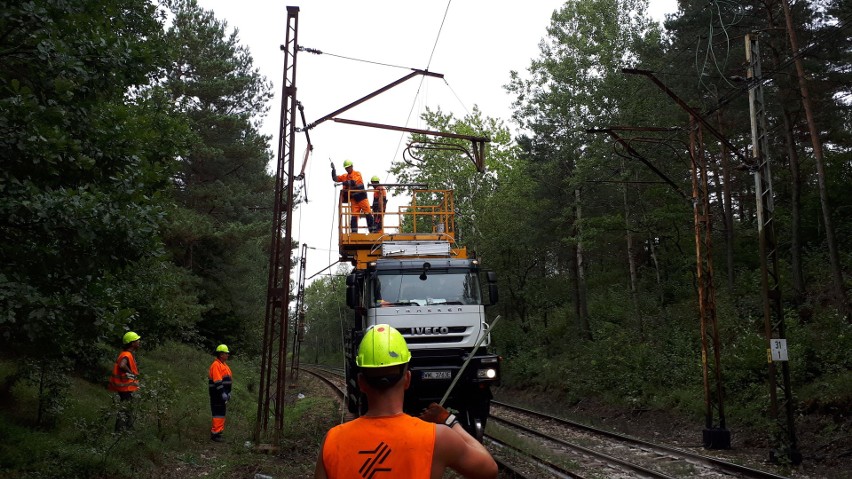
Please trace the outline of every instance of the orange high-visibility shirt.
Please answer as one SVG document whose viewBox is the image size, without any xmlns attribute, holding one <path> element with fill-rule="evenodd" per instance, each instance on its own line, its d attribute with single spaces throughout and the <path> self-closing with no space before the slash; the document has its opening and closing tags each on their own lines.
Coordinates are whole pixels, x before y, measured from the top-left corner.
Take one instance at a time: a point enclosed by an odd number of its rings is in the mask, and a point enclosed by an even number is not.
<svg viewBox="0 0 852 479">
<path fill-rule="evenodd" d="M 138 379 L 128 379 L 126 372 L 119 368 L 123 358 L 127 358 L 129 368 L 131 373 L 138 376 L 138 371 L 135 359 L 131 352 L 125 350 L 120 353 L 114 365 L 113 370 L 108 387 L 109 390 L 117 392 L 132 392 L 139 389 Z"/>
<path fill-rule="evenodd" d="M 208 380 L 209 388 L 211 392 L 215 390 L 220 393 L 225 392 L 230 394 L 232 386 L 232 375 L 230 367 L 223 361 L 217 358 L 210 366 L 208 376 Z"/>
<path fill-rule="evenodd" d="M 384 211 L 387 200 L 386 193 L 387 195 L 386 188 L 380 185 L 375 187 L 373 194 L 373 209 L 382 212 Z"/>
<path fill-rule="evenodd" d="M 367 199 L 367 195 L 361 173 L 353 169 L 352 173 L 347 173 L 342 175 L 338 175 L 337 180 L 344 183 L 343 188 L 342 191 L 349 191 L 353 200 L 358 201 L 365 200 Z M 348 181 L 352 181 L 353 185 L 344 184 Z"/>
<path fill-rule="evenodd" d="M 366 477 L 385 478 L 430 479 L 437 425 L 402 413 L 393 416 L 379 417 L 363 416 L 357 419 L 334 427 L 328 432 L 322 451 L 323 464 L 329 479 L 342 479 Z"/>
</svg>

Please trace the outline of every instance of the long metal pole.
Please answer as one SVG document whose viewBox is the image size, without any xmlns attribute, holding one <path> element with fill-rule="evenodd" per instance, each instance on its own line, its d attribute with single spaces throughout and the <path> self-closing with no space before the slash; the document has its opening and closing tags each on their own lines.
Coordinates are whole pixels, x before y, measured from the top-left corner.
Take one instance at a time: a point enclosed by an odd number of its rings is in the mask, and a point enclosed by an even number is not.
<svg viewBox="0 0 852 479">
<path fill-rule="evenodd" d="M 257 414 L 254 436 L 255 442 L 260 443 L 267 431 L 270 414 L 275 418 L 275 445 L 279 442 L 283 426 L 283 405 L 286 377 L 285 367 L 287 348 L 289 293 L 291 259 L 294 164 L 294 149 L 296 109 L 296 62 L 298 19 L 299 7 L 287 6 L 286 41 L 281 47 L 284 53 L 283 92 L 279 134 L 279 145 L 273 211 L 273 222 L 267 292 L 267 297 Z M 282 242 L 282 229 L 284 237 Z"/>
<path fill-rule="evenodd" d="M 779 417 L 777 371 L 771 352 L 772 339 L 785 339 L 784 315 L 779 284 L 777 248 L 774 226 L 774 197 L 768 151 L 768 140 L 762 82 L 757 82 L 755 87 L 749 90 L 749 99 L 752 139 L 752 153 L 757 166 L 754 172 L 758 231 L 761 262 L 761 282 L 763 293 L 764 331 L 767 349 L 768 379 L 770 398 L 770 415 L 775 423 L 771 434 L 773 443 L 770 460 L 776 462 L 781 455 L 794 464 L 799 464 L 802 459 L 797 447 L 794 418 L 793 401 L 791 390 L 788 361 L 781 362 L 782 376 L 781 388 L 784 395 L 784 404 L 786 411 L 786 421 Z M 749 80 L 762 78 L 757 36 L 753 34 L 747 34 L 745 40 Z"/>
<path fill-rule="evenodd" d="M 502 317 L 498 315 L 487 329 L 484 330 L 482 336 L 479 337 L 474 347 L 468 357 L 463 364 L 456 376 L 451 383 L 446 391 L 439 404 L 443 406 L 447 399 L 470 362 L 475 355 L 481 345 Z"/>
</svg>

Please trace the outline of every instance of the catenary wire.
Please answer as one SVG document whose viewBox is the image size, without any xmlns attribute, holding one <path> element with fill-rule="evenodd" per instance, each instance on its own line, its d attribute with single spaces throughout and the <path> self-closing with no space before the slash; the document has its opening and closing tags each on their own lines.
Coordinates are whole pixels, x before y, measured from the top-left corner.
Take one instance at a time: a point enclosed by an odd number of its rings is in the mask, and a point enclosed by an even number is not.
<svg viewBox="0 0 852 479">
<path fill-rule="evenodd" d="M 434 43 L 432 51 L 430 54 L 429 60 L 427 64 L 426 70 L 428 71 L 436 49 L 446 19 L 452 0 L 448 0 L 446 8 Z"/>
<path fill-rule="evenodd" d="M 317 49 L 299 46 L 299 51 L 303 51 L 307 53 L 311 53 L 317 55 L 326 55 L 347 60 L 371 64 L 396 68 L 410 70 L 417 70 L 412 67 L 408 67 L 369 60 L 362 59 L 336 54 L 321 51 Z"/>
</svg>

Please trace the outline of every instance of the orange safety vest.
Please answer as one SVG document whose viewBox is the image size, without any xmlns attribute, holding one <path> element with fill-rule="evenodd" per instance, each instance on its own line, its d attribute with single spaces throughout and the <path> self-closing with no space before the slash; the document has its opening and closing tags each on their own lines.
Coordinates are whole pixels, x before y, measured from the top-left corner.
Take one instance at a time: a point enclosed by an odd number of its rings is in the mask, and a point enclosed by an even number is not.
<svg viewBox="0 0 852 479">
<path fill-rule="evenodd" d="M 211 365 L 209 369 L 208 378 L 209 392 L 210 390 L 211 395 L 214 391 L 218 393 L 225 392 L 230 394 L 232 387 L 232 373 L 230 367 L 224 362 L 217 358 Z"/>
<path fill-rule="evenodd" d="M 375 211 L 384 212 L 387 201 L 386 194 L 386 188 L 383 186 L 376 186 L 373 193 L 373 210 Z"/>
<path fill-rule="evenodd" d="M 322 460 L 329 479 L 342 479 L 366 477 L 387 478 L 430 479 L 436 434 L 436 424 L 401 413 L 393 416 L 375 417 L 363 416 L 357 419 L 334 427 L 327 434 L 322 451 Z"/>
<path fill-rule="evenodd" d="M 139 389 L 139 384 L 137 379 L 130 379 L 124 371 L 119 368 L 123 358 L 127 358 L 131 373 L 138 376 L 138 371 L 135 359 L 131 352 L 125 350 L 120 353 L 114 365 L 113 370 L 108 387 L 109 390 L 117 392 L 133 392 Z"/>
<path fill-rule="evenodd" d="M 337 180 L 344 183 L 342 191 L 343 192 L 349 191 L 353 201 L 367 200 L 367 194 L 364 186 L 363 179 L 360 172 L 354 170 L 350 173 L 337 176 Z M 348 181 L 352 181 L 351 185 L 345 183 Z"/>
</svg>

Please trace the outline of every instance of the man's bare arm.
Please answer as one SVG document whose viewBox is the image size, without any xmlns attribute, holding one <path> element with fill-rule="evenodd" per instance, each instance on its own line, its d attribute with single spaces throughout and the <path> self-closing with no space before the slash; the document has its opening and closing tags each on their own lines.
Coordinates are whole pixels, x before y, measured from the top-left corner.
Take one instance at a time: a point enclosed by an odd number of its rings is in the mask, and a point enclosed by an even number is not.
<svg viewBox="0 0 852 479">
<path fill-rule="evenodd" d="M 492 456 L 483 445 L 474 438 L 459 424 L 455 424 L 452 428 L 441 425 L 436 426 L 436 440 L 432 474 L 432 478 L 441 478 L 445 467 L 451 468 L 466 478 L 473 479 L 493 479 L 497 477 L 498 467 Z"/>
</svg>

